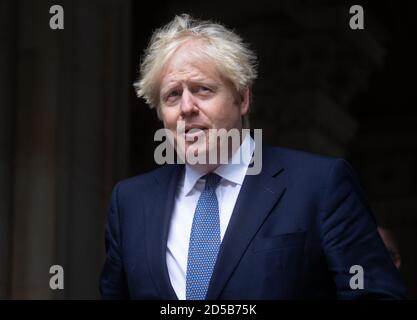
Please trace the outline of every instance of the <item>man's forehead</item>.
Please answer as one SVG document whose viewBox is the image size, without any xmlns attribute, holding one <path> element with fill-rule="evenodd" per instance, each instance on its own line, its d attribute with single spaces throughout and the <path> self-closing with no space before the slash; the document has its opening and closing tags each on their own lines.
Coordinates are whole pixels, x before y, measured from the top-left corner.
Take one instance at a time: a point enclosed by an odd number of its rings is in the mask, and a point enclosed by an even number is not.
<svg viewBox="0 0 417 320">
<path fill-rule="evenodd" d="M 185 51 L 177 51 L 167 63 L 161 76 L 162 82 L 161 80 L 162 87 L 173 82 L 182 81 L 218 81 L 221 79 L 215 63 L 208 58 L 203 56 L 199 56 L 193 52 L 192 53 Z"/>
<path fill-rule="evenodd" d="M 174 82 L 191 82 L 212 81 L 219 81 L 220 79 L 215 71 L 207 70 L 201 68 L 179 69 L 174 69 L 166 72 L 162 79 L 162 86 Z"/>
</svg>

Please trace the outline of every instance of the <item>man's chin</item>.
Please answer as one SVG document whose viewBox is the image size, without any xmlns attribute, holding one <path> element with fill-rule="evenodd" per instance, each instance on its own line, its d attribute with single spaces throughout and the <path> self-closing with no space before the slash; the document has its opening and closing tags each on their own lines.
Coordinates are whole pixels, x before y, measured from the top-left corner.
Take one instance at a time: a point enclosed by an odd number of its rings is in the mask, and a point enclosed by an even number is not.
<svg viewBox="0 0 417 320">
<path fill-rule="evenodd" d="M 218 154 L 212 150 L 216 147 L 210 148 L 208 147 L 210 146 L 203 145 L 199 145 L 195 143 L 193 144 L 186 144 L 185 147 L 185 153 L 183 152 L 185 156 L 185 162 L 190 165 L 218 165 L 217 160 L 215 156 L 211 160 L 209 155 L 213 153 L 213 155 Z"/>
<path fill-rule="evenodd" d="M 208 150 L 206 146 L 199 146 L 194 143 L 195 144 L 186 145 L 185 152 L 186 159 L 201 159 L 199 160 L 206 159 L 208 156 Z"/>
</svg>

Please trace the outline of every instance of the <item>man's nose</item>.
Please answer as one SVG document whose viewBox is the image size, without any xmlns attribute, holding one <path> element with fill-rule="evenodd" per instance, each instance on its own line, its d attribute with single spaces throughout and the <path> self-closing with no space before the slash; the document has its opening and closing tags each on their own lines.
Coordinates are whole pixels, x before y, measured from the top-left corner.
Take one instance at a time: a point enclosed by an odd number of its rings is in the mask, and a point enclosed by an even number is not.
<svg viewBox="0 0 417 320">
<path fill-rule="evenodd" d="M 192 94 L 189 90 L 185 89 L 182 94 L 181 99 L 181 113 L 186 115 L 189 114 L 196 112 L 198 109 L 196 103 Z"/>
</svg>

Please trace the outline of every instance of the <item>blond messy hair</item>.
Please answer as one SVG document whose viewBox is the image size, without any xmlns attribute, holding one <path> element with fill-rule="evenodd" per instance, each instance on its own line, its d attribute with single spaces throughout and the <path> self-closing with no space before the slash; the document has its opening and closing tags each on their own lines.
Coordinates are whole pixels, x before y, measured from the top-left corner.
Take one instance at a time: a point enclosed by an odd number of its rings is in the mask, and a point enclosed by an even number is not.
<svg viewBox="0 0 417 320">
<path fill-rule="evenodd" d="M 210 21 L 203 21 L 194 19 L 185 13 L 176 17 L 165 26 L 155 31 L 145 52 L 140 67 L 140 75 L 138 80 L 134 84 L 137 96 L 144 98 L 147 104 L 152 108 L 158 108 L 160 101 L 159 91 L 160 89 L 160 80 L 163 69 L 169 59 L 181 45 L 192 39 L 201 40 L 198 46 L 193 47 L 194 54 L 213 62 L 217 69 L 224 78 L 230 81 L 237 93 L 241 93 L 245 87 L 250 88 L 257 77 L 257 71 L 256 56 L 237 34 L 218 23 L 214 23 Z"/>
</svg>

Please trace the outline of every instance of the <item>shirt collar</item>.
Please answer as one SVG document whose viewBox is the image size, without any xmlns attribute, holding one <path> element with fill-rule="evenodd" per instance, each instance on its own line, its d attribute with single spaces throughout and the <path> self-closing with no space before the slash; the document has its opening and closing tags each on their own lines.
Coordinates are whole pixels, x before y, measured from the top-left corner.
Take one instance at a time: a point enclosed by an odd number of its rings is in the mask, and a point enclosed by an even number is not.
<svg viewBox="0 0 417 320">
<path fill-rule="evenodd" d="M 241 145 L 238 150 L 234 153 L 229 163 L 220 165 L 214 172 L 223 178 L 235 184 L 243 185 L 242 184 L 245 177 L 248 166 L 252 157 L 253 152 L 255 148 L 255 142 L 249 134 L 246 135 Z M 193 167 L 186 164 L 185 168 L 184 185 L 183 190 L 186 197 L 191 191 L 197 182 L 206 173 L 202 173 L 193 168 Z"/>
</svg>

